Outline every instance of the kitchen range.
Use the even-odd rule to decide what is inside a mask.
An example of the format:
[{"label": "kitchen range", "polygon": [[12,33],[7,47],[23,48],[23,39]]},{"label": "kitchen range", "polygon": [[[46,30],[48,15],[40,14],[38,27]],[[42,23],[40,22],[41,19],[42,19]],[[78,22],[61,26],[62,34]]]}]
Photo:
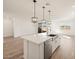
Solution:
[{"label": "kitchen range", "polygon": [[48,34],[46,33],[40,33],[38,34],[34,34],[21,36],[22,39],[24,39],[24,59],[49,59],[57,48],[60,46],[60,39],[59,35],[55,34],[46,35]]}]

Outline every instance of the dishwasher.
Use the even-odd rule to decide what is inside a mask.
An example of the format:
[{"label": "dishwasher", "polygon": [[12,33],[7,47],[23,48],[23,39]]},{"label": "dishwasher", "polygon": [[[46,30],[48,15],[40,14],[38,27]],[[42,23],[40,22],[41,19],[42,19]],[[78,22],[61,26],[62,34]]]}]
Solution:
[{"label": "dishwasher", "polygon": [[50,39],[44,42],[44,59],[49,59],[51,57],[52,53],[52,39]]}]

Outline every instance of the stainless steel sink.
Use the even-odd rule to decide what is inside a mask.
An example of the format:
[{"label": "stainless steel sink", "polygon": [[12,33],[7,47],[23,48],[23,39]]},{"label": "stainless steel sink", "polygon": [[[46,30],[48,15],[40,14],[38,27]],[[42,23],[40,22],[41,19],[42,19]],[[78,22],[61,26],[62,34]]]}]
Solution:
[{"label": "stainless steel sink", "polygon": [[56,34],[49,34],[48,36],[52,37],[52,41],[58,37],[58,35]]},{"label": "stainless steel sink", "polygon": [[53,36],[57,36],[57,34],[49,34],[48,36],[55,37]]}]

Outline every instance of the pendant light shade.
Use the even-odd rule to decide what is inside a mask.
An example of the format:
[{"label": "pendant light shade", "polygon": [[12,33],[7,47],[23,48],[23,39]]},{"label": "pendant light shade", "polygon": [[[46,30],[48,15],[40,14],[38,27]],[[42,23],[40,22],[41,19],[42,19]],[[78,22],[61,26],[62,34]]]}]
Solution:
[{"label": "pendant light shade", "polygon": [[33,23],[37,23],[37,19],[39,18],[36,17],[32,17],[32,21]]},{"label": "pendant light shade", "polygon": [[34,0],[33,0],[34,4],[34,16],[32,17],[32,21],[33,23],[37,23],[37,19],[38,19],[36,16],[36,2],[38,1]]}]

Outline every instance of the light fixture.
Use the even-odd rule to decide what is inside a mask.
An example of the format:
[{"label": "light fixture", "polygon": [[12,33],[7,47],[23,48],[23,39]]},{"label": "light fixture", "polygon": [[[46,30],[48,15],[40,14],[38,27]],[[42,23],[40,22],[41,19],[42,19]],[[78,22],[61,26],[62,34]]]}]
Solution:
[{"label": "light fixture", "polygon": [[34,17],[32,17],[32,21],[33,23],[37,23],[37,19],[38,19],[36,16],[36,2],[38,1],[34,0],[33,0],[34,4]]}]

